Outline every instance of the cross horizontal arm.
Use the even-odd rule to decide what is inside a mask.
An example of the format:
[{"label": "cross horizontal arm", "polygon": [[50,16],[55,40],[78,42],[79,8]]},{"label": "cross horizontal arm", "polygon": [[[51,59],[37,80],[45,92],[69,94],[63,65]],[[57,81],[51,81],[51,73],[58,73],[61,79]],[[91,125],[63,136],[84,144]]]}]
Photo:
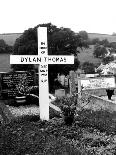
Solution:
[{"label": "cross horizontal arm", "polygon": [[74,64],[74,57],[73,55],[69,56],[59,55],[61,56],[57,55],[54,55],[50,56],[52,55],[47,56],[33,55],[10,55],[10,64],[45,64],[43,63],[52,64]]}]

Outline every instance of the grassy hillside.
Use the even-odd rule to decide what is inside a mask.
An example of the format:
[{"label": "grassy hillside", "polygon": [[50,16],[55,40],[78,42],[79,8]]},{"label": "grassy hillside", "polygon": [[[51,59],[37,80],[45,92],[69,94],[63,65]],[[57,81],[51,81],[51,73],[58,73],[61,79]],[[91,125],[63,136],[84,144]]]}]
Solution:
[{"label": "grassy hillside", "polygon": [[16,39],[20,37],[22,33],[11,33],[7,34],[0,34],[0,39],[3,39],[6,43],[7,44],[13,46],[11,45],[15,45],[14,44],[16,40]]},{"label": "grassy hillside", "polygon": [[[90,46],[90,48],[88,49],[84,49],[80,51],[80,54],[78,54],[78,57],[81,63],[81,64],[86,61],[96,64],[100,63],[100,59],[94,58],[93,55],[93,50],[94,46]],[[9,54],[0,54],[0,72],[6,72],[10,70]],[[14,45],[15,42],[17,38],[18,38],[23,34],[21,33],[10,33],[12,34],[8,33],[10,34],[0,34],[0,39],[6,40],[4,41],[9,45]],[[101,40],[106,39],[110,42],[116,42],[116,36],[109,35],[105,34],[89,33],[88,34],[88,35],[90,39],[99,38]]]},{"label": "grassy hillside", "polygon": [[[16,39],[22,35],[22,33],[10,33],[8,34],[0,34],[0,39],[6,40],[4,41],[9,45],[14,45]],[[106,39],[110,42],[116,42],[116,36],[114,36],[106,34],[91,33],[88,33],[88,35],[90,39],[99,38],[101,40]]]},{"label": "grassy hillside", "polygon": [[116,42],[116,36],[108,35],[109,34],[104,34],[92,33],[88,33],[88,37],[91,39],[98,38],[101,40],[99,41],[106,39],[110,42]]},{"label": "grassy hillside", "polygon": [[80,50],[80,53],[78,54],[78,58],[81,64],[87,61],[88,62],[96,64],[98,64],[102,61],[100,59],[96,58],[95,59],[93,55],[94,45],[89,45],[91,46],[87,49]]},{"label": "grassy hillside", "polygon": [[0,54],[0,72],[6,72],[10,71],[10,54]]}]

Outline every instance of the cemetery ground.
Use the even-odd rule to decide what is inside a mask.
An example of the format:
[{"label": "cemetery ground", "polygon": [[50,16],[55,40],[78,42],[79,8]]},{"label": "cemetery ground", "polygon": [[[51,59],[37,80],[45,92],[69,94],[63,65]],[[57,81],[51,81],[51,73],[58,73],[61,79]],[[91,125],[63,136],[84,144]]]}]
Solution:
[{"label": "cemetery ground", "polygon": [[[39,116],[38,106],[33,104],[23,106],[15,107],[8,105],[7,106],[10,110],[16,119],[7,124],[0,124],[0,155],[21,155],[19,154],[26,155],[63,155],[89,155],[93,154],[98,155],[98,154],[103,155],[111,155],[116,154],[116,112],[111,113],[103,110],[95,111],[88,109],[80,108],[82,109],[75,109],[75,103],[78,108],[78,102],[75,96],[71,97],[65,97],[57,99],[51,103],[62,109],[62,115],[58,112],[52,108],[50,108],[50,121],[40,121]],[[75,113],[73,123],[70,121],[73,120],[73,113]],[[71,114],[67,117],[68,112]],[[89,97],[88,100],[89,103]],[[12,100],[10,103],[11,104]]]}]

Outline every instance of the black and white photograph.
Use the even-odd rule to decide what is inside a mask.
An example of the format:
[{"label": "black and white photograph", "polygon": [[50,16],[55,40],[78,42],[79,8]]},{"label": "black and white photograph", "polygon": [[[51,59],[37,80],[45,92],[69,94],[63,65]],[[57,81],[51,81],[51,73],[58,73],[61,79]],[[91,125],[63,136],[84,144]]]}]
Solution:
[{"label": "black and white photograph", "polygon": [[0,0],[0,75],[0,155],[116,155],[116,1],[114,0],[28,0]]}]

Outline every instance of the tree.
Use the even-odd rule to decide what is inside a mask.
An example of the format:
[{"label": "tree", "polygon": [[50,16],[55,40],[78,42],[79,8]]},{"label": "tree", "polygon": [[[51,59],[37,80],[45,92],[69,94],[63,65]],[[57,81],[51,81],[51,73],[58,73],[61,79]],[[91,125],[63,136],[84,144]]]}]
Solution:
[{"label": "tree", "polygon": [[109,45],[110,48],[116,49],[116,42],[111,42]]},{"label": "tree", "polygon": [[101,46],[102,45],[105,47],[109,47],[110,44],[108,40],[106,39],[103,40],[99,42]]},{"label": "tree", "polygon": [[114,56],[110,55],[111,56],[108,56],[104,58],[102,59],[104,60],[102,60],[105,65],[112,61],[114,61]]},{"label": "tree", "polygon": [[84,70],[84,73],[87,74],[91,74],[95,73],[95,67],[93,63],[85,62],[82,64],[82,70]]},{"label": "tree", "polygon": [[2,39],[0,39],[0,53],[5,53],[3,54],[8,53],[12,53],[13,51],[12,46],[7,45],[5,41]]},{"label": "tree", "polygon": [[[40,24],[33,28],[31,28],[25,31],[24,32],[16,41],[14,45],[14,55],[18,54],[19,55],[23,54],[32,55],[36,55],[38,54],[37,35],[37,28],[42,26],[46,26],[47,27],[48,45],[48,54],[51,55],[70,55],[72,54],[77,55],[77,47],[81,47],[82,49],[83,44],[82,39],[79,35],[74,33],[71,29],[67,28],[58,28],[50,23],[46,24]],[[55,78],[56,78],[58,72],[59,73],[64,72],[64,68],[67,69],[66,73],[68,73],[70,69],[77,69],[79,64],[78,57],[75,61],[77,62],[76,65],[68,65],[66,68],[66,65],[49,65],[49,82],[52,86]],[[12,65],[12,68],[15,70],[26,70],[35,69],[35,66],[33,65]]]},{"label": "tree", "polygon": [[94,46],[94,52],[93,53],[94,57],[99,58],[104,58],[107,53],[107,51],[106,47],[105,47],[102,45],[97,44],[97,45]]},{"label": "tree", "polygon": [[88,33],[85,31],[79,31],[79,35],[81,36],[83,40],[88,40]]},{"label": "tree", "polygon": [[91,40],[91,44],[94,45],[101,43],[100,42],[99,38],[95,38]]}]

